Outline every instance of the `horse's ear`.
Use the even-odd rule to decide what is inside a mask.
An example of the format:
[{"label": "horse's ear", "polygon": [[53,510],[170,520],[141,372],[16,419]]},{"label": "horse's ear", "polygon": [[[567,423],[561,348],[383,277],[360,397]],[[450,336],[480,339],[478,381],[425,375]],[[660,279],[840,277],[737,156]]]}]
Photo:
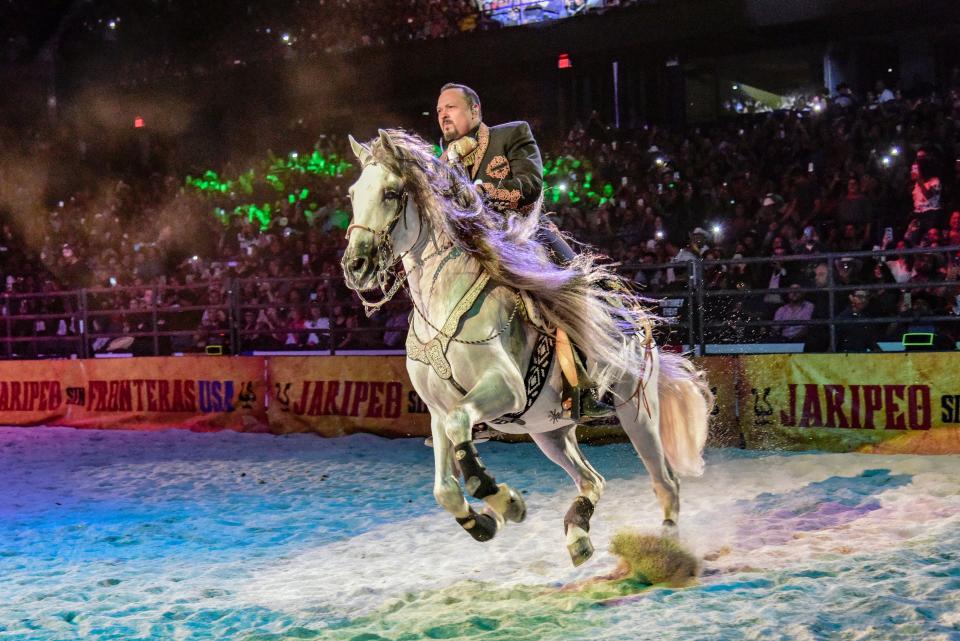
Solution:
[{"label": "horse's ear", "polygon": [[381,144],[386,150],[388,150],[393,157],[399,159],[402,157],[399,149],[394,142],[387,131],[380,128],[378,131]]},{"label": "horse's ear", "polygon": [[371,154],[370,149],[357,141],[352,135],[348,135],[350,144],[353,151],[362,165],[365,165],[371,158]]}]

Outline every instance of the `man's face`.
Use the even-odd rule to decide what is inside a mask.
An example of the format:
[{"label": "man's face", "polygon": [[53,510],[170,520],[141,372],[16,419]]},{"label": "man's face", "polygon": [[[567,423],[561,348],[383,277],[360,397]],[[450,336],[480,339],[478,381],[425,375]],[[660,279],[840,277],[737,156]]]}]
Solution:
[{"label": "man's face", "polygon": [[815,283],[819,288],[827,284],[829,275],[827,265],[825,264],[817,264],[814,269],[814,279]]},{"label": "man's face", "polygon": [[852,310],[857,313],[861,312],[866,308],[869,301],[868,296],[865,292],[856,291],[848,296],[851,303]]},{"label": "man's face", "polygon": [[437,119],[445,141],[449,142],[464,136],[480,123],[479,106],[469,107],[466,97],[459,89],[452,88],[444,91],[440,94],[437,104]]}]

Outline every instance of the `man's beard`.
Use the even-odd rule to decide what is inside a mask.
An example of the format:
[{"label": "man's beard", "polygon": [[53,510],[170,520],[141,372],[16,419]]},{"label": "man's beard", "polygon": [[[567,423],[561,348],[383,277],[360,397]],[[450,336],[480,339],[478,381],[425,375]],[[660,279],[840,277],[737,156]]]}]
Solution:
[{"label": "man's beard", "polygon": [[451,142],[460,138],[462,136],[454,129],[449,132],[445,131],[442,132],[444,141],[447,142]]}]

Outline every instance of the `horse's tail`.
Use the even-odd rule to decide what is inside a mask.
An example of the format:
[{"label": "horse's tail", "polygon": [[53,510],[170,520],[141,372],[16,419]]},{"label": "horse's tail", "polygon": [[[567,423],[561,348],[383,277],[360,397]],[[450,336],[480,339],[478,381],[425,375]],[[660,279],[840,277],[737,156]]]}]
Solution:
[{"label": "horse's tail", "polygon": [[681,355],[659,350],[659,370],[658,391],[660,424],[659,431],[667,461],[676,473],[685,476],[700,476],[704,469],[703,453],[708,431],[708,420],[713,407],[714,397],[704,376],[689,359]]}]

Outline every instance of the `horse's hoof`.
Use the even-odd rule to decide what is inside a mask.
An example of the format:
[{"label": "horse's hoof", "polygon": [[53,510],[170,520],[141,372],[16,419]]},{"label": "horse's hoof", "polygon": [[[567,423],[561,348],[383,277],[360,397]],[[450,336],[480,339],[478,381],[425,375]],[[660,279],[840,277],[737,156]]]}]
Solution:
[{"label": "horse's hoof", "polygon": [[575,567],[581,565],[591,558],[594,552],[594,548],[590,539],[584,532],[582,535],[567,543],[567,548],[571,558],[572,562]]},{"label": "horse's hoof", "polygon": [[677,540],[679,537],[679,528],[675,521],[671,519],[666,519],[662,522],[661,533],[662,537]]},{"label": "horse's hoof", "polygon": [[499,524],[496,518],[486,513],[477,513],[471,508],[467,517],[457,518],[457,522],[478,542],[485,542],[493,539],[497,532]]},{"label": "horse's hoof", "polygon": [[510,521],[517,523],[524,521],[526,516],[526,508],[525,501],[519,493],[505,485],[502,487],[508,491],[508,499],[506,509],[503,513],[505,518]]},{"label": "horse's hoof", "polygon": [[525,502],[520,494],[504,483],[498,484],[498,492],[484,499],[490,509],[501,515],[506,520],[517,523],[522,522],[526,516],[526,507]]}]

